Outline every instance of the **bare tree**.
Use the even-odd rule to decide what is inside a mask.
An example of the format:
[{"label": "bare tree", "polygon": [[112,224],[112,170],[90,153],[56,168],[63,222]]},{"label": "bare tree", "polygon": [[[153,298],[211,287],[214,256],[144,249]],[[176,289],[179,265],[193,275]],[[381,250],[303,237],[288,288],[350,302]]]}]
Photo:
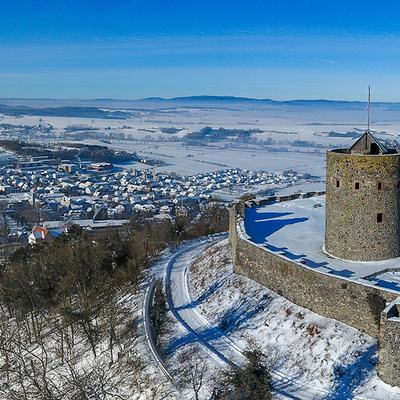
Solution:
[{"label": "bare tree", "polygon": [[190,389],[193,393],[195,400],[199,400],[199,395],[202,388],[210,379],[208,374],[209,366],[207,360],[207,356],[201,352],[199,348],[195,344],[191,344],[180,350],[177,356],[177,367],[175,368],[174,375],[177,376],[178,385],[183,389]]}]

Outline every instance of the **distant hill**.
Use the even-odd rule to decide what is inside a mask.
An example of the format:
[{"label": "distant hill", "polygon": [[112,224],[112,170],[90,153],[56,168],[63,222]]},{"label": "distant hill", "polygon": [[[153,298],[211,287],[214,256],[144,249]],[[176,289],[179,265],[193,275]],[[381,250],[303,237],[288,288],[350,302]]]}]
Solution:
[{"label": "distant hill", "polygon": [[70,117],[74,117],[111,119],[123,119],[128,117],[132,114],[124,111],[104,110],[94,107],[72,106],[50,107],[30,107],[22,105],[14,106],[0,104],[0,114],[15,116],[27,115],[42,116]]},{"label": "distant hill", "polygon": [[[32,99],[6,98],[0,99],[0,113],[8,115],[33,115],[100,118],[126,118],[130,116],[130,112],[152,110],[164,111],[179,108],[210,108],[255,109],[275,108],[291,110],[310,110],[314,112],[315,108],[337,110],[366,110],[367,102],[327,100],[322,99],[316,100],[309,100],[301,99],[297,100],[279,101],[268,99],[257,99],[244,97],[224,96],[205,96],[178,97],[169,99],[154,97],[135,100],[101,99],[82,100],[66,99]],[[400,103],[380,102],[371,102],[371,108],[389,111],[400,111]]]}]

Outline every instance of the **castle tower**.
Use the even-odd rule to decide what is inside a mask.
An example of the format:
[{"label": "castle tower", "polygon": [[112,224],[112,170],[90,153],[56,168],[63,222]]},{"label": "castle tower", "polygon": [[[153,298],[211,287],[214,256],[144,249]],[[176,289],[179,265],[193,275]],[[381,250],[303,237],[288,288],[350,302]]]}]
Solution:
[{"label": "castle tower", "polygon": [[375,261],[393,258],[400,256],[400,183],[400,153],[387,149],[367,131],[348,149],[336,149],[327,152],[326,167],[326,212],[325,249],[327,253],[339,258],[357,261]]}]

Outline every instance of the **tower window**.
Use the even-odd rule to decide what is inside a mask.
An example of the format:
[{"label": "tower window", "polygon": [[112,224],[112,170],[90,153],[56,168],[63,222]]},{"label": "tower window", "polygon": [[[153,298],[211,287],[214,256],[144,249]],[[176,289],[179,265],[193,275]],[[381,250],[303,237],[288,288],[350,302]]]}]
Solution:
[{"label": "tower window", "polygon": [[361,188],[361,183],[359,181],[355,181],[353,185],[354,190],[360,190]]},{"label": "tower window", "polygon": [[377,212],[375,217],[376,221],[376,223],[378,223],[379,224],[384,222],[384,217],[385,217],[383,212]]},{"label": "tower window", "polygon": [[335,181],[335,186],[336,188],[340,188],[341,186],[341,182],[339,178],[336,178]]},{"label": "tower window", "polygon": [[384,183],[382,181],[378,181],[376,185],[377,191],[383,191],[384,189]]}]

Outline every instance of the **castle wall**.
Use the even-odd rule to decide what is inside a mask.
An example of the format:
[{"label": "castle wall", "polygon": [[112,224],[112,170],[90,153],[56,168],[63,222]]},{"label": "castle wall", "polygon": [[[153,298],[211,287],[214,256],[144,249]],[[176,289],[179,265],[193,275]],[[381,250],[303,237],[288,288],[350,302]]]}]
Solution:
[{"label": "castle wall", "polygon": [[326,219],[325,248],[328,253],[339,258],[357,261],[367,261],[382,260],[400,257],[400,229],[399,225],[400,209],[399,183],[400,179],[400,154],[374,155],[350,154],[341,149],[327,152],[326,203]]},{"label": "castle wall", "polygon": [[239,236],[237,230],[237,217],[238,205],[234,205],[231,210],[230,219],[230,241],[232,249],[234,272],[245,276],[265,286],[295,303],[311,310],[323,316],[336,319],[376,338],[379,336],[379,318],[381,309],[376,309],[372,303],[379,300],[391,302],[397,297],[395,293],[378,288],[365,285],[327,273],[322,273],[288,259],[252,242],[248,239]]},{"label": "castle wall", "polygon": [[400,299],[398,298],[393,302],[382,312],[381,317],[379,344],[379,359],[378,370],[379,376],[382,380],[391,385],[400,386],[400,348],[399,344],[400,338],[400,320],[399,316],[400,306]]}]

